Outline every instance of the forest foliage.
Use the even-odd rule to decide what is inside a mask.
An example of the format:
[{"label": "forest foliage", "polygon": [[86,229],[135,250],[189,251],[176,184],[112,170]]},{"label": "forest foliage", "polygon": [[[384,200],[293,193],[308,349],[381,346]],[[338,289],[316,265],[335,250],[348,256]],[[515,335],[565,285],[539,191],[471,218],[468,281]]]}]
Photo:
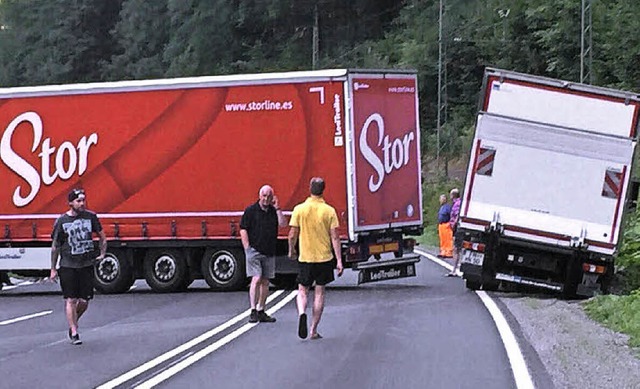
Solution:
[{"label": "forest foliage", "polygon": [[[476,109],[483,69],[488,66],[580,82],[581,25],[581,2],[573,0],[443,0],[442,44],[444,55],[439,56],[439,0],[181,0],[0,0],[0,83],[3,87],[257,72],[337,68],[408,68],[417,70],[420,83],[423,154],[428,157],[436,153],[438,65],[442,64],[444,106],[440,136],[440,155],[454,158],[464,152]],[[638,33],[640,3],[626,0],[591,0],[592,40],[589,79],[593,84],[635,91],[640,90],[640,37]]]}]

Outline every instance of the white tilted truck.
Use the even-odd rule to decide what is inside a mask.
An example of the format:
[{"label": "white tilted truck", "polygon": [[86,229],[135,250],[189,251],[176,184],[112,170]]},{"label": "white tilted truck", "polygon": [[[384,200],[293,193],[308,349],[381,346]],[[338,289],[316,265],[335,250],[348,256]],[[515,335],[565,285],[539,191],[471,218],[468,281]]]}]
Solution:
[{"label": "white tilted truck", "polygon": [[633,161],[637,141],[640,98],[638,94],[495,69],[486,69],[479,110],[462,199],[458,234],[462,237],[461,266],[468,289],[496,289],[501,282],[544,288],[563,293],[567,297],[592,295],[606,291],[614,270],[614,259],[621,240],[624,213],[633,198],[629,195]]}]

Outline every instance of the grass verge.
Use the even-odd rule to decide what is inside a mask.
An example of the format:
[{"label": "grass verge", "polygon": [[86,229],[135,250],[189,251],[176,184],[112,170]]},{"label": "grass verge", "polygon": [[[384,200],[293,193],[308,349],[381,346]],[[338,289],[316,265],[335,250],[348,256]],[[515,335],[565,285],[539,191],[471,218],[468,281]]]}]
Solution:
[{"label": "grass verge", "polygon": [[601,323],[612,330],[629,335],[629,345],[633,347],[640,347],[640,290],[636,290],[628,295],[619,296],[617,295],[603,295],[587,301],[583,303],[585,310],[589,317]]}]

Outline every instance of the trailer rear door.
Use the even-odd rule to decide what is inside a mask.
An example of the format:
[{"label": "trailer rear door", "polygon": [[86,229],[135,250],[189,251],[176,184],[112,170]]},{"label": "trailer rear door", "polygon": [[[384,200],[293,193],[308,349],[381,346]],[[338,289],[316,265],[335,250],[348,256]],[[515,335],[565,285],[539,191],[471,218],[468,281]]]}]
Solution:
[{"label": "trailer rear door", "polygon": [[347,133],[347,164],[349,216],[349,231],[351,240],[359,232],[418,225],[422,224],[422,209],[420,157],[420,134],[418,120],[417,80],[415,74],[359,74],[352,73],[349,77],[345,93],[351,98],[348,107],[352,114]]},{"label": "trailer rear door", "polygon": [[479,230],[494,222],[502,226],[504,235],[563,246],[585,244],[589,250],[612,255],[617,245],[635,148],[639,104],[637,96],[623,96],[612,91],[581,85],[573,89],[554,84],[548,80],[526,79],[501,76],[488,76],[483,109],[478,118],[462,207],[463,227]]}]

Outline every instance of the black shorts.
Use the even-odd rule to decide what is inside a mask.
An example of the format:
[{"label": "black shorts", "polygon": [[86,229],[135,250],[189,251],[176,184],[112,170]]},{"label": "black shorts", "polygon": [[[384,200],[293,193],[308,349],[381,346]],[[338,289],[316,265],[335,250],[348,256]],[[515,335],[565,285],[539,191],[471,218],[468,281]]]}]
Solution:
[{"label": "black shorts", "polygon": [[315,263],[299,262],[299,271],[297,279],[297,283],[307,287],[311,287],[315,281],[316,285],[324,286],[334,280],[334,261],[326,261],[328,262]]},{"label": "black shorts", "polygon": [[57,270],[64,299],[71,298],[89,300],[93,298],[94,294],[94,287],[93,283],[94,275],[94,266],[88,266],[90,267],[76,268],[61,267]]},{"label": "black shorts", "polygon": [[464,232],[458,229],[454,232],[454,247],[459,250],[460,248],[461,250],[462,246],[464,238]]}]

